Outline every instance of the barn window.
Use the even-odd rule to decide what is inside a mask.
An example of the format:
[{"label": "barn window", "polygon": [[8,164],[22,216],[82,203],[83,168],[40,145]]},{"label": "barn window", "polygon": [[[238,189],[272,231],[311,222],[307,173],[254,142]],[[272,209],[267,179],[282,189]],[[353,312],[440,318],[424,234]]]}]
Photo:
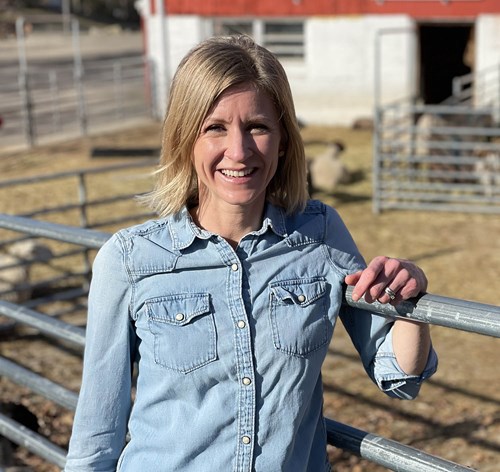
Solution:
[{"label": "barn window", "polygon": [[246,34],[253,37],[255,41],[269,49],[272,52],[281,60],[299,60],[304,59],[304,21],[271,20],[248,20],[228,19],[216,18],[213,23],[213,31],[214,35]]},{"label": "barn window", "polygon": [[262,44],[280,58],[285,59],[304,59],[304,26],[303,22],[291,22],[263,21],[263,28]]}]

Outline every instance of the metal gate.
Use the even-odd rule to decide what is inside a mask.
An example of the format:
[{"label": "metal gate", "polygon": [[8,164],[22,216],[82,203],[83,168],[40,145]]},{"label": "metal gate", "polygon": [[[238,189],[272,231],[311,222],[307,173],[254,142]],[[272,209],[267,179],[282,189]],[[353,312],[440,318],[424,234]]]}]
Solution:
[{"label": "metal gate", "polygon": [[500,128],[494,118],[494,108],[462,105],[416,105],[408,100],[378,107],[376,111],[376,125],[374,145],[374,210],[378,212],[390,209],[430,210],[493,213],[500,213]]},{"label": "metal gate", "polygon": [[[48,142],[49,140],[82,136],[98,131],[103,131],[151,118],[154,86],[149,81],[154,76],[150,71],[151,66],[140,53],[119,58],[89,59],[81,56],[79,45],[79,25],[73,20],[71,37],[61,35],[61,43],[71,39],[74,47],[66,46],[71,55],[65,60],[59,59],[28,64],[23,44],[24,21],[21,17],[16,24],[19,58],[19,63],[0,67],[0,142],[2,147],[34,145]],[[43,34],[38,36],[43,39]]]}]

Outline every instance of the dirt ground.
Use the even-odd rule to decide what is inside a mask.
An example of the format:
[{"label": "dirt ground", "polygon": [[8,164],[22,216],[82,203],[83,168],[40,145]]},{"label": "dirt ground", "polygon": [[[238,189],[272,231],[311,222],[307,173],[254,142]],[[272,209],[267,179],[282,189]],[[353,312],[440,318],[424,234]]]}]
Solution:
[{"label": "dirt ground", "polygon": [[[433,341],[440,358],[439,372],[424,386],[418,399],[411,402],[396,401],[384,396],[368,380],[346,335],[339,325],[323,370],[325,389],[325,416],[406,444],[483,472],[498,472],[500,459],[500,379],[498,368],[500,340],[432,326]],[[371,132],[329,127],[306,127],[303,132],[308,155],[313,156],[322,150],[326,141],[333,138],[342,140],[347,147],[342,159],[357,178],[355,183],[339,187],[335,193],[313,195],[338,209],[366,258],[381,254],[412,259],[421,265],[429,278],[429,292],[500,306],[500,215],[395,211],[374,215],[371,205]],[[110,159],[90,157],[90,149],[101,146],[157,147],[159,143],[159,125],[155,123],[119,132],[56,144],[24,152],[0,153],[0,180],[110,164]],[[74,390],[78,391],[81,359],[79,353],[67,350],[61,355],[61,351],[29,329],[0,337],[0,354],[23,364]],[[65,449],[73,414],[1,378],[0,383],[1,401],[19,401],[37,416],[41,432]],[[0,212],[15,213],[18,205],[55,197],[59,189],[52,187],[47,195],[27,191],[0,193]],[[387,470],[330,447],[329,453],[337,471],[369,472]],[[31,466],[36,472],[51,472],[59,469],[44,463],[19,448],[16,454],[18,464]],[[131,159],[114,158],[112,163]]]}]

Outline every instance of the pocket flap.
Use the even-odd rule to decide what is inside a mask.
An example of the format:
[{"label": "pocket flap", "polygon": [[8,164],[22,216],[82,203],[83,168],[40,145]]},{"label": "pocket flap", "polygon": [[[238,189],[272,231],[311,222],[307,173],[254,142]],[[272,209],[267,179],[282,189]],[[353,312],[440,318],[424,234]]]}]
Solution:
[{"label": "pocket flap", "polygon": [[306,306],[318,299],[326,292],[326,282],[323,280],[316,280],[300,279],[298,280],[290,280],[279,282],[275,282],[270,285],[270,290],[275,297],[283,303],[291,303],[302,306]]},{"label": "pocket flap", "polygon": [[209,312],[210,308],[209,294],[205,293],[195,293],[193,294],[177,294],[149,300],[146,302],[149,319],[152,320],[182,326],[189,323],[198,316]]}]

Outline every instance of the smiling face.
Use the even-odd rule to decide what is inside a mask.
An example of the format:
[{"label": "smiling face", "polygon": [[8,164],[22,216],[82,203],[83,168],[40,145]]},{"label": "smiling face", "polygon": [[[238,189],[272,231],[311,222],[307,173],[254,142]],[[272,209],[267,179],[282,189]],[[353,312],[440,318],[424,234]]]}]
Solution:
[{"label": "smiling face", "polygon": [[251,84],[242,84],[228,89],[222,94],[208,114],[202,125],[201,132],[195,143],[193,151],[193,160],[198,179],[199,191],[199,205],[208,213],[214,212],[233,211],[237,208],[259,215],[262,213],[266,196],[266,189],[277,169],[281,137],[279,117],[270,97]]}]

